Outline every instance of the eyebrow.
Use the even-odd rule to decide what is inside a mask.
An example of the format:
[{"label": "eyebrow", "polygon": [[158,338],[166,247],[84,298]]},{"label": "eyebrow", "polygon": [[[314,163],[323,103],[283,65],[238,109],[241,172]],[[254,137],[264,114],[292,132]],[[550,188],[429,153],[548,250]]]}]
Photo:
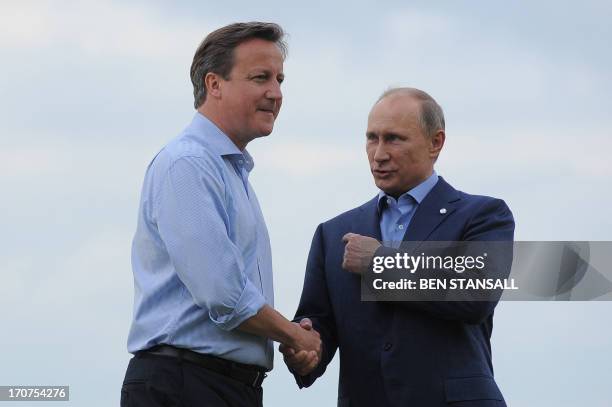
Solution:
[{"label": "eyebrow", "polygon": [[372,136],[386,138],[391,137],[402,138],[406,138],[406,136],[404,136],[396,132],[383,132],[382,134],[376,133],[378,132],[368,131],[370,132],[366,132],[366,137],[370,137]]},{"label": "eyebrow", "polygon": [[383,137],[396,137],[400,138],[405,137],[395,132],[387,132],[383,134]]},{"label": "eyebrow", "polygon": [[[266,73],[264,74],[271,75],[272,73],[272,71],[266,68],[256,67],[248,71],[248,75],[253,75],[261,73]],[[279,72],[277,76],[284,78],[285,76],[283,72]]]}]

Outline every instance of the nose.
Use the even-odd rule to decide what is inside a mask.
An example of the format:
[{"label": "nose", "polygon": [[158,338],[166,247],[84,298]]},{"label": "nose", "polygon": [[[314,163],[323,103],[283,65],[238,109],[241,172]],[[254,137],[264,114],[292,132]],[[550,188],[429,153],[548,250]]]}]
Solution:
[{"label": "nose", "polygon": [[379,142],[376,147],[376,149],[374,155],[374,160],[379,163],[386,161],[389,159],[389,155],[385,147],[385,143]]},{"label": "nose", "polygon": [[268,90],[267,90],[265,95],[267,99],[272,99],[276,101],[281,100],[283,95],[280,87],[280,83],[276,81],[272,81],[272,83]]}]

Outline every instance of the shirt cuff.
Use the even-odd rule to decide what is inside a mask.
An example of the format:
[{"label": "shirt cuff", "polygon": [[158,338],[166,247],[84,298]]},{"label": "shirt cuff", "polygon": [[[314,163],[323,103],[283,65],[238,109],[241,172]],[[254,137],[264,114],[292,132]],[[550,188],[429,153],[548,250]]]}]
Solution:
[{"label": "shirt cuff", "polygon": [[257,314],[257,313],[266,303],[265,299],[259,290],[257,290],[250,280],[247,280],[245,287],[233,310],[230,314],[220,315],[214,315],[209,311],[209,316],[212,322],[216,324],[220,328],[227,331],[234,329],[248,319]]}]

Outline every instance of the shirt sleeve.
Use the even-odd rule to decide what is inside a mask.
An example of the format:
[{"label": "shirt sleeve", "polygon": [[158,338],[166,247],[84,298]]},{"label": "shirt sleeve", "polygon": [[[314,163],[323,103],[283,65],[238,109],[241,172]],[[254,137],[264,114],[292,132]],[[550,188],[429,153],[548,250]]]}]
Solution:
[{"label": "shirt sleeve", "polygon": [[194,157],[181,157],[171,166],[162,182],[160,190],[157,195],[156,218],[160,236],[165,245],[171,261],[178,275],[198,306],[207,310],[211,321],[224,330],[234,329],[247,319],[255,315],[265,304],[265,298],[246,275],[243,257],[240,250],[230,238],[228,232],[230,218],[227,212],[225,202],[225,185],[220,174],[206,158]]}]

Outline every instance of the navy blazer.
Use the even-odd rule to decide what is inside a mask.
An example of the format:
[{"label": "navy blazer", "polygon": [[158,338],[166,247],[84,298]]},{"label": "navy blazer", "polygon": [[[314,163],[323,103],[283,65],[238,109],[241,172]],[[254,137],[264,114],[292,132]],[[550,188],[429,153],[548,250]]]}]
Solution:
[{"label": "navy blazer", "polygon": [[[339,407],[374,407],[397,406],[433,407],[442,406],[505,407],[503,397],[494,380],[490,341],[495,303],[485,302],[465,304],[454,302],[361,302],[360,277],[341,268],[344,251],[343,236],[349,231],[381,240],[377,198],[317,226],[308,258],[303,290],[295,321],[308,316],[324,342],[322,360],[315,370],[306,376],[295,376],[299,387],[309,387],[324,371],[336,352],[340,348]],[[514,230],[513,216],[504,201],[490,197],[471,195],[456,190],[441,178],[417,208],[404,237],[407,241],[512,241]]]}]

